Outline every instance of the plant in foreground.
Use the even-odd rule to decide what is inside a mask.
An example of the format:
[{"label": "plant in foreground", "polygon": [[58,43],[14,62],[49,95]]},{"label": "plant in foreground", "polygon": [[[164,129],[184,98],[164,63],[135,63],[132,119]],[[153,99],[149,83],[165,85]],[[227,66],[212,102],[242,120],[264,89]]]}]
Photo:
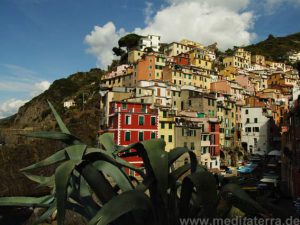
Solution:
[{"label": "plant in foreground", "polygon": [[[237,209],[245,216],[251,216],[264,213],[264,209],[247,195],[238,185],[231,183],[224,185],[221,190],[217,190],[214,176],[198,163],[194,152],[185,148],[176,148],[169,152],[164,151],[165,143],[162,139],[139,142],[125,147],[115,145],[112,135],[107,133],[100,136],[100,141],[104,149],[88,147],[79,139],[71,134],[50,102],[50,107],[62,132],[36,132],[25,135],[29,137],[60,140],[68,146],[45,159],[21,170],[25,176],[43,186],[51,188],[50,194],[40,197],[0,197],[0,206],[22,206],[47,208],[46,210],[36,222],[37,224],[45,220],[57,210],[57,225],[64,225],[66,210],[72,210],[86,218],[89,225],[99,224],[134,225],[142,224],[157,225],[168,225],[179,224],[179,218],[224,218]],[[51,177],[33,175],[33,170],[53,165],[57,165],[55,172]],[[139,156],[143,162],[143,167],[137,168],[122,158],[133,155]],[[175,168],[174,164],[183,154],[188,154],[190,159],[188,164]],[[140,175],[141,179],[137,180],[127,174],[124,169],[130,169]]]}]

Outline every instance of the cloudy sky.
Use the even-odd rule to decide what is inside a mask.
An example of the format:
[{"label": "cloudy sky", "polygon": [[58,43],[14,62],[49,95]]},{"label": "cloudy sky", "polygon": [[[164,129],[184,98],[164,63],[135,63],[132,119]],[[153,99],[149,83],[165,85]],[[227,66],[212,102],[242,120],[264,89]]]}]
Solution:
[{"label": "cloudy sky", "polygon": [[111,50],[116,44],[118,39],[126,33],[135,32],[139,34],[160,34],[163,42],[178,41],[183,38],[188,38],[206,44],[217,42],[219,47],[224,50],[235,45],[245,45],[263,40],[270,34],[277,36],[282,36],[300,31],[300,0],[157,0],[153,1],[131,0],[29,0],[0,0],[0,25],[1,29],[0,42],[0,118],[13,114],[24,103],[48,88],[54,80],[65,77],[78,71],[86,71],[94,67],[106,68],[113,57]]}]

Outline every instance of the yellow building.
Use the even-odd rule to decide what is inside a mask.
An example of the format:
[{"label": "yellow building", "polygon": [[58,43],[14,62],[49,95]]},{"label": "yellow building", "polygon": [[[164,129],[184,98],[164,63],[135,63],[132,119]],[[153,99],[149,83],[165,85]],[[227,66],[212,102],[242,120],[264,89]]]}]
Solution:
[{"label": "yellow building", "polygon": [[164,48],[164,54],[168,57],[176,56],[181,53],[185,53],[191,50],[192,48],[191,46],[187,45],[177,42],[173,42],[169,44]]},{"label": "yellow building", "polygon": [[251,63],[254,64],[255,64],[263,66],[267,66],[266,65],[265,57],[262,55],[252,55],[251,58]]},{"label": "yellow building", "polygon": [[180,43],[185,45],[194,46],[198,48],[203,48],[205,47],[201,44],[197,42],[186,39],[184,39],[180,41]]},{"label": "yellow building", "polygon": [[128,63],[132,64],[137,62],[137,61],[141,59],[144,53],[143,51],[135,50],[131,50],[133,51],[129,51],[128,54]]},{"label": "yellow building", "polygon": [[206,70],[201,70],[197,67],[181,66],[180,67],[175,65],[169,64],[163,68],[163,79],[164,81],[168,81],[178,86],[189,85],[193,85],[193,86],[208,90],[210,88],[211,78],[209,74],[208,74]]},{"label": "yellow building", "polygon": [[268,82],[267,80],[268,88],[272,88],[274,86],[278,86],[276,85],[283,86],[285,85],[290,86],[295,86],[296,85],[298,80],[297,78],[298,77],[291,74],[288,74],[281,71],[276,71],[268,77]]},{"label": "yellow building", "polygon": [[276,62],[272,61],[265,61],[267,67],[273,70],[277,70],[279,69],[284,71],[285,73],[286,69],[286,65],[283,63]]},{"label": "yellow building", "polygon": [[231,66],[244,69],[244,68],[246,69],[250,67],[251,65],[251,53],[247,51],[246,51],[242,48],[239,48],[235,49],[233,56],[228,56],[223,59],[223,63],[225,67],[229,67]]},{"label": "yellow building", "polygon": [[219,72],[219,76],[220,75],[224,78],[228,80],[236,80],[236,76],[238,75],[238,69],[236,67],[232,66],[229,66],[225,68]]},{"label": "yellow building", "polygon": [[170,108],[163,108],[159,109],[159,116],[158,133],[158,137],[162,139],[166,142],[166,146],[164,150],[169,151],[175,148],[175,112],[174,110],[170,110]]},{"label": "yellow building", "polygon": [[166,63],[166,59],[164,54],[154,54],[156,55],[155,70],[155,79],[160,79],[160,81],[163,77],[163,68],[166,64],[164,63]]},{"label": "yellow building", "polygon": [[126,65],[121,65],[116,68],[116,70],[110,72],[102,76],[101,83],[106,85],[108,87],[130,87],[134,86],[133,79],[133,72],[134,70],[132,66]]},{"label": "yellow building", "polygon": [[190,64],[193,66],[201,68],[208,70],[211,70],[212,68],[212,62],[208,54],[208,51],[204,49],[196,48],[195,48],[190,51],[189,52]]}]

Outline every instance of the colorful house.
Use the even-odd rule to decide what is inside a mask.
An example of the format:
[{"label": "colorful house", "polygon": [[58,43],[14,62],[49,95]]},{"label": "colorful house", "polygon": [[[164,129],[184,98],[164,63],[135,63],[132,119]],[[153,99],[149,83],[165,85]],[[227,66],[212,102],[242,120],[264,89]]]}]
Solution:
[{"label": "colorful house", "polygon": [[[151,104],[136,103],[132,102],[114,101],[110,102],[109,115],[109,122],[107,132],[113,133],[114,137],[114,140],[117,145],[126,146],[133,143],[146,140],[158,138],[158,109],[151,109]],[[141,166],[142,162],[140,158],[136,156],[125,158],[128,162],[135,164],[137,166]]]}]

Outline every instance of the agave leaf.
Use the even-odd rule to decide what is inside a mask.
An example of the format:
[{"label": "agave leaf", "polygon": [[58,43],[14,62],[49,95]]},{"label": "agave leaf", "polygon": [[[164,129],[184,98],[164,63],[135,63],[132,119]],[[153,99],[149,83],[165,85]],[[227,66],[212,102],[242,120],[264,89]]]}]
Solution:
[{"label": "agave leaf", "polygon": [[71,144],[81,144],[82,142],[76,137],[70,134],[63,133],[59,132],[51,131],[40,131],[38,132],[34,132],[26,134],[21,134],[21,136],[31,137],[34,138],[38,138],[54,140],[58,140],[70,145]]},{"label": "agave leaf", "polygon": [[16,206],[35,207],[49,207],[50,204],[53,200],[54,199],[52,195],[45,195],[47,196],[39,197],[1,197],[0,200],[0,206]]},{"label": "agave leaf", "polygon": [[[181,193],[179,205],[180,213],[181,213],[180,217],[183,218],[191,216],[189,213],[190,211],[194,211],[194,209],[192,210],[190,203],[192,195],[194,188],[196,189],[196,197],[201,201],[205,216],[209,218],[215,216],[216,212],[217,200],[218,202],[217,194],[215,178],[213,176],[210,172],[205,171],[203,172],[197,172],[189,175],[184,178],[181,189]],[[200,206],[196,205],[195,207],[199,208]]]},{"label": "agave leaf", "polygon": [[113,152],[116,150],[116,146],[114,142],[113,135],[112,133],[106,133],[102,134],[99,138],[100,143],[104,146],[105,150],[112,153]]},{"label": "agave leaf", "polygon": [[168,164],[168,154],[164,151],[165,147],[165,142],[159,138],[155,140],[149,140],[141,142],[135,143],[126,147],[119,151],[120,153],[131,149],[135,149],[140,157],[143,159],[144,165],[146,172],[147,177],[154,177],[156,185],[151,185],[149,188],[150,195],[154,205],[159,206],[155,208],[157,214],[162,223],[167,223],[167,216],[164,212],[167,210],[168,196],[166,195],[168,186],[168,173],[169,169]]},{"label": "agave leaf", "polygon": [[[168,187],[168,153],[164,151],[165,147],[165,143],[163,140],[159,139],[160,140],[150,140],[142,142],[142,144],[147,153],[147,155],[156,180],[158,188],[161,192],[161,193],[165,193]],[[148,161],[144,161],[145,165]]]},{"label": "agave leaf", "polygon": [[71,160],[75,161],[79,161],[83,159],[82,158],[87,147],[87,145],[81,144],[77,145],[73,145],[66,148],[65,150]]},{"label": "agave leaf", "polygon": [[243,190],[241,188],[239,185],[233,183],[229,183],[229,184],[224,185],[222,189],[221,190],[221,196],[228,202],[232,205],[246,213],[246,214],[253,215],[258,214],[256,213],[266,212],[266,211],[260,204],[255,201]]},{"label": "agave leaf", "polygon": [[45,159],[34,164],[24,168],[19,171],[28,171],[30,170],[39,168],[51,165],[62,161],[67,159],[66,158],[65,149],[63,149],[53,154]]},{"label": "agave leaf", "polygon": [[90,219],[93,217],[87,213],[85,207],[87,206],[82,206],[78,204],[69,202],[67,202],[66,207],[68,209],[78,213],[79,214],[88,219]]},{"label": "agave leaf", "polygon": [[143,170],[140,168],[138,168],[130,163],[117,156],[117,157],[106,151],[100,149],[94,148],[88,148],[83,158],[83,159],[87,159],[92,162],[94,162],[98,160],[104,160],[109,162],[117,166],[122,167],[128,168],[135,171],[143,177],[145,177]]},{"label": "agave leaf", "polygon": [[53,113],[56,120],[62,132],[67,134],[71,134],[67,127],[66,126],[63,122],[61,118],[53,106],[50,101],[47,100],[48,103],[50,108],[51,108],[52,112]]},{"label": "agave leaf", "polygon": [[[73,191],[70,196],[75,201],[80,205],[84,206],[85,214],[86,215],[85,217],[90,219],[91,218],[100,210],[100,208],[94,201],[92,194],[88,185],[82,176],[80,175],[79,177],[75,177],[77,178],[72,180],[77,183],[77,187],[73,189]],[[76,176],[74,171],[73,177]]]},{"label": "agave leaf", "polygon": [[138,191],[140,191],[144,192],[153,184],[154,180],[154,178],[152,177],[145,177],[147,178],[143,179],[143,181],[137,185],[135,189]]},{"label": "agave leaf", "polygon": [[76,168],[80,171],[80,172],[88,184],[94,192],[98,198],[103,204],[107,202],[113,197],[117,194],[113,191],[113,188],[109,182],[105,177],[102,172],[98,171],[90,162],[84,161]]},{"label": "agave leaf", "polygon": [[133,190],[134,191],[128,191],[121,194],[115,197],[110,201],[106,204],[103,207],[89,222],[88,225],[106,225],[116,220],[121,216],[126,214],[137,210],[142,211],[147,215],[147,218],[144,218],[144,221],[149,224],[154,224],[155,218],[154,216],[151,202],[148,196],[141,192]]},{"label": "agave leaf", "polygon": [[41,176],[35,175],[29,173],[23,172],[24,175],[29,179],[39,184],[39,186],[43,186],[52,187],[54,186],[54,175],[53,175],[49,177],[45,176]]},{"label": "agave leaf", "polygon": [[104,173],[113,178],[114,180],[121,189],[122,191],[126,191],[134,189],[133,188],[133,186],[130,181],[128,177],[124,171],[112,164],[108,162],[104,161],[100,160],[102,161],[97,161],[93,163],[93,166]]},{"label": "agave leaf", "polygon": [[175,148],[168,153],[168,163],[169,167],[181,156],[186,153],[188,153],[190,157],[191,169],[191,171],[192,173],[196,171],[198,163],[197,160],[196,156],[194,152],[184,147],[179,147]]},{"label": "agave leaf", "polygon": [[171,180],[175,181],[175,182],[183,175],[188,171],[191,169],[191,165],[190,164],[186,164],[182,166],[173,171],[170,175]]},{"label": "agave leaf", "polygon": [[70,176],[72,173],[75,167],[75,163],[72,161],[66,161],[57,168],[55,172],[55,185],[56,189],[57,209],[57,221],[58,225],[63,225],[65,216],[66,207],[67,193],[67,189],[69,184]]},{"label": "agave leaf", "polygon": [[34,221],[33,225],[38,225],[40,224],[46,220],[53,214],[56,209],[56,202],[54,201],[46,211],[35,221]]}]

